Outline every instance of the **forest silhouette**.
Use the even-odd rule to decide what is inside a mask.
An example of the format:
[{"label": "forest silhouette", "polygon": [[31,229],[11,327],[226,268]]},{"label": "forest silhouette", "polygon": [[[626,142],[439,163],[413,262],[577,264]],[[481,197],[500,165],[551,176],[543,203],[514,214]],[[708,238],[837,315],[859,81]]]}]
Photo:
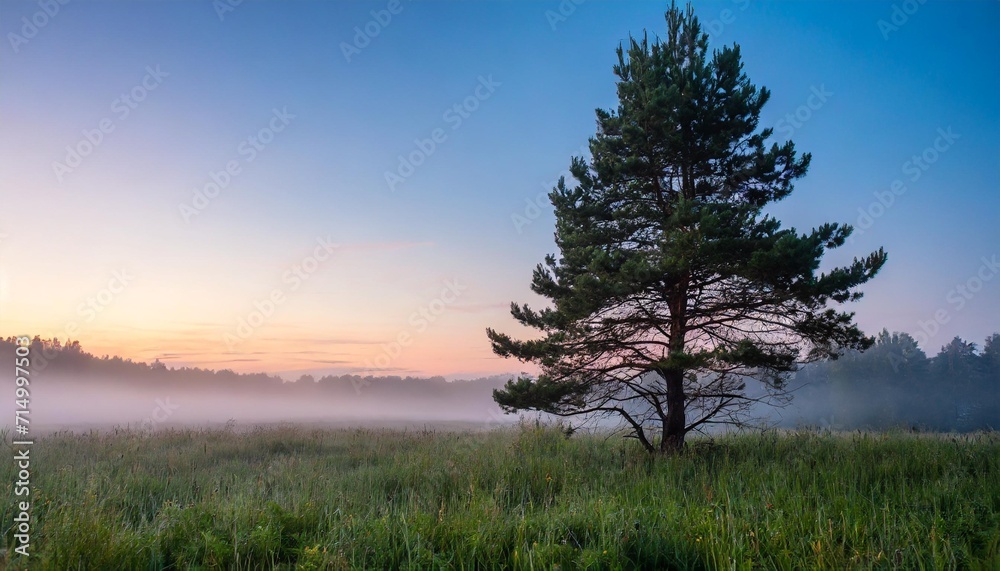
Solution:
[{"label": "forest silhouette", "polygon": [[[444,377],[363,376],[354,374],[297,377],[291,380],[267,373],[247,373],[191,367],[172,368],[160,362],[146,363],[116,356],[96,356],[87,352],[79,342],[35,337],[31,340],[33,400],[38,424],[58,426],[125,424],[142,420],[166,398],[178,412],[164,421],[164,425],[221,422],[233,418],[247,422],[311,421],[336,423],[369,421],[462,422],[488,425],[517,419],[500,415],[491,394],[514,375],[498,375],[468,380],[447,381]],[[784,427],[817,427],[838,430],[903,428],[908,430],[965,432],[1000,428],[1000,332],[990,335],[981,346],[956,336],[930,358],[908,333],[881,331],[868,351],[847,351],[841,358],[804,365],[790,382],[792,398],[785,407],[757,410],[763,422]],[[0,339],[0,365],[13,369],[15,337]]]}]

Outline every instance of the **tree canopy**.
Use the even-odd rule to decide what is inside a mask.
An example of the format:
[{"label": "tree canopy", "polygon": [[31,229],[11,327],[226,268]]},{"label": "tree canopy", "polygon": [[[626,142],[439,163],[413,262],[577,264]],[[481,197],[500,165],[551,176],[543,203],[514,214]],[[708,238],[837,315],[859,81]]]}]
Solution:
[{"label": "tree canopy", "polygon": [[[496,354],[539,365],[541,375],[512,380],[493,397],[506,411],[536,410],[559,415],[615,416],[649,451],[680,451],[687,433],[716,422],[739,422],[751,403],[781,393],[786,376],[801,362],[835,356],[848,349],[865,349],[873,342],[853,324],[853,315],[830,306],[861,298],[857,287],[872,278],[887,260],[882,249],[843,267],[818,272],[824,251],[843,246],[852,227],[831,222],[802,234],[763,212],[766,206],[787,196],[809,167],[810,155],[798,155],[792,142],[772,142],[773,128],[760,128],[760,113],[771,93],[752,84],[744,72],[739,45],[708,52],[708,40],[692,10],[672,6],[666,13],[666,38],[632,38],[617,50],[617,110],[597,110],[597,132],[589,141],[590,157],[573,157],[569,171],[577,184],[561,179],[549,196],[555,209],[558,256],[550,255],[534,271],[530,288],[552,302],[542,310],[513,302],[510,312],[517,322],[540,331],[539,338],[520,340],[493,329],[486,331]],[[761,382],[768,394],[748,390],[748,381]]]}]

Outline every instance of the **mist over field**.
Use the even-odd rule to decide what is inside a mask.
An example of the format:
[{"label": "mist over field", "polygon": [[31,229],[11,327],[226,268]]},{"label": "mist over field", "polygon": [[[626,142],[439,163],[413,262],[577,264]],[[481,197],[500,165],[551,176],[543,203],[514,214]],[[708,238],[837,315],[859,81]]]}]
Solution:
[{"label": "mist over field", "polygon": [[[144,387],[140,379],[123,379],[123,383],[134,383],[139,386],[123,388],[120,383],[70,377],[42,378],[35,389],[32,422],[41,430],[123,427],[151,428],[216,426],[232,420],[242,426],[287,422],[332,425],[380,425],[395,426],[447,422],[489,425],[498,410],[489,399],[489,390],[481,387],[473,391],[457,389],[451,394],[423,386],[418,394],[392,395],[375,387],[366,397],[357,395],[349,384],[347,390],[310,390],[304,387],[279,386],[275,388],[241,389],[235,394],[223,388],[170,387]],[[494,382],[490,388],[502,385]],[[411,381],[423,385],[424,381]]]},{"label": "mist over field", "polygon": [[[165,366],[126,362],[120,359],[98,359],[75,348],[70,350],[44,351],[53,357],[31,374],[32,406],[31,424],[37,430],[108,428],[116,426],[150,429],[184,426],[197,427],[221,425],[231,421],[243,426],[274,423],[308,423],[328,425],[355,425],[418,426],[423,423],[445,423],[483,427],[505,422],[491,396],[492,389],[501,387],[507,377],[491,377],[465,381],[447,381],[442,377],[417,379],[393,377],[328,376],[315,379],[309,375],[290,382],[277,376],[194,369],[169,370]],[[13,368],[13,345],[3,340],[4,358],[0,358],[0,366]],[[43,345],[35,344],[41,356]],[[13,406],[6,411],[13,418]]]},{"label": "mist over field", "polygon": [[[417,427],[429,424],[441,427],[490,428],[519,421],[517,415],[504,415],[493,399],[493,393],[516,375],[501,375],[465,380],[344,375],[315,378],[309,374],[290,381],[274,375],[193,369],[171,369],[159,363],[135,363],[116,358],[96,358],[76,344],[66,346],[37,338],[31,347],[41,359],[32,376],[32,428],[45,431],[121,427],[155,430],[171,427],[209,427],[235,423],[244,427],[256,424],[291,423],[331,426],[373,426]],[[756,426],[841,430],[866,429],[901,429],[931,431],[967,431],[1000,428],[1000,335],[991,336],[981,348],[957,338],[929,359],[908,335],[881,333],[874,347],[865,353],[850,353],[837,360],[808,364],[788,379],[788,395],[770,399],[766,385],[749,384],[748,395],[761,400],[748,411]],[[577,427],[602,430],[614,427],[606,418],[572,418]],[[13,368],[14,342],[0,339],[0,367]],[[13,418],[13,402],[4,413]],[[557,417],[542,414],[540,418],[552,421]],[[713,433],[724,428],[705,428]]]}]

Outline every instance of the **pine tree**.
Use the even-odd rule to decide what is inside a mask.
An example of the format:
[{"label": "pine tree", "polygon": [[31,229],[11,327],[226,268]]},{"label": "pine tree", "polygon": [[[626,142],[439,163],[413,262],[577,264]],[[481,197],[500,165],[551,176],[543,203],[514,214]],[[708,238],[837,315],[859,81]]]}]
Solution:
[{"label": "pine tree", "polygon": [[[589,143],[591,158],[573,157],[569,170],[578,183],[573,187],[561,179],[550,195],[556,214],[556,241],[561,257],[549,256],[533,271],[532,290],[551,300],[551,307],[538,310],[514,303],[511,314],[520,323],[541,331],[541,339],[518,340],[489,328],[487,332],[495,354],[539,365],[542,374],[511,381],[493,397],[506,411],[537,410],[559,415],[617,416],[648,451],[681,451],[686,433],[712,423],[741,421],[752,403],[781,393],[787,376],[800,362],[834,356],[846,349],[865,349],[873,342],[853,324],[853,315],[827,306],[861,298],[855,287],[871,279],[887,260],[882,249],[847,266],[816,274],[824,251],[844,245],[852,227],[831,223],[801,234],[762,212],[764,207],[787,196],[808,168],[810,155],[797,156],[792,142],[768,145],[773,129],[758,129],[760,111],[770,97],[767,89],[754,87],[743,72],[739,46],[708,52],[708,40],[690,6],[684,11],[673,6],[666,12],[666,39],[650,41],[646,35],[617,49],[618,110],[597,110],[598,131]],[[766,392],[748,389],[747,381],[768,388]]]}]

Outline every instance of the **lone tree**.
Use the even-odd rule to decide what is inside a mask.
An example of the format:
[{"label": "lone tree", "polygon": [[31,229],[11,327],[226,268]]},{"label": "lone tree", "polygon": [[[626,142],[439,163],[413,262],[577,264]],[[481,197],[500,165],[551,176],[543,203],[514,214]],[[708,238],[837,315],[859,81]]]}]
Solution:
[{"label": "lone tree", "polygon": [[562,256],[549,255],[533,272],[531,290],[551,300],[551,307],[539,310],[512,303],[511,313],[519,323],[542,331],[541,339],[518,340],[492,329],[486,330],[495,354],[539,365],[542,374],[510,381],[493,397],[505,411],[534,410],[562,416],[619,416],[623,427],[650,452],[680,452],[687,433],[711,423],[744,422],[752,404],[786,396],[785,381],[801,362],[835,357],[848,348],[865,349],[873,342],[853,324],[854,315],[827,307],[861,298],[855,288],[871,279],[887,260],[882,249],[844,267],[817,273],[824,250],[842,246],[853,228],[831,222],[802,235],[761,212],[766,205],[786,197],[809,166],[810,154],[797,156],[792,142],[767,145],[773,129],[758,129],[760,111],[769,98],[768,90],[754,86],[743,72],[738,45],[708,53],[708,40],[690,6],[683,12],[674,5],[666,12],[666,41],[630,38],[628,49],[617,48],[618,111],[597,110],[598,133],[588,141],[591,158],[573,157],[569,171],[579,184],[571,187],[563,178],[549,195],[556,213],[556,241]]}]

